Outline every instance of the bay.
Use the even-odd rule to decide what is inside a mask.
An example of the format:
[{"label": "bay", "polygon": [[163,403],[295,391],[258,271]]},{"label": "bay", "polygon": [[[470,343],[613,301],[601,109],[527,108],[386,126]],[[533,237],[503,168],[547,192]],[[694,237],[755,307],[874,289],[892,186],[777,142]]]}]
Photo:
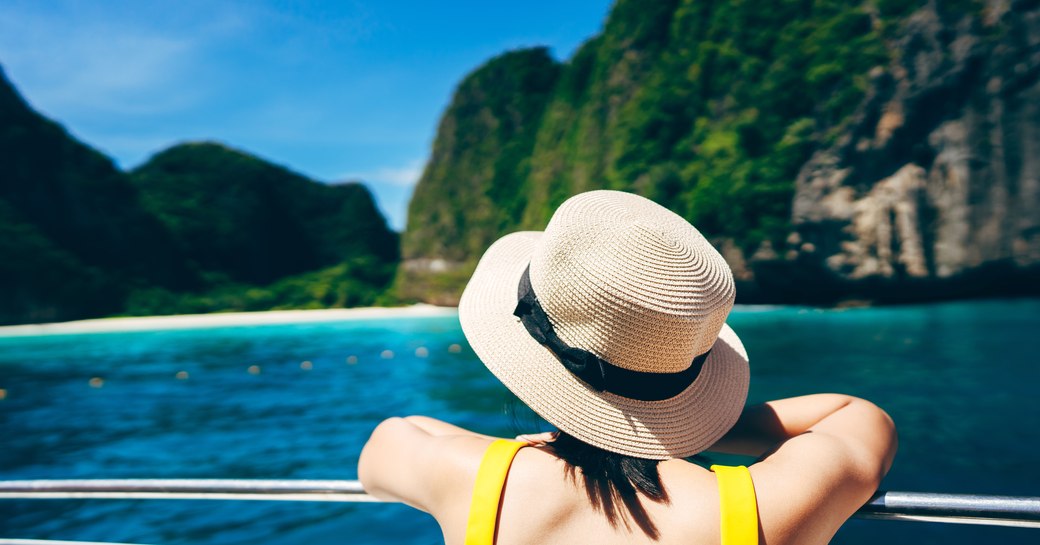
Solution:
[{"label": "bay", "polygon": [[[73,478],[224,478],[355,479],[358,453],[372,427],[393,415],[426,414],[486,433],[509,436],[541,425],[482,366],[465,342],[455,316],[246,327],[0,338],[0,435],[0,479]],[[848,393],[876,401],[894,417],[900,433],[900,451],[883,489],[1040,496],[1040,473],[1033,464],[1040,441],[1040,405],[1034,402],[1040,377],[1040,300],[1007,300],[864,309],[824,310],[793,307],[738,307],[728,321],[747,345],[753,369],[750,402],[823,391]],[[0,538],[65,539],[165,544],[237,544],[440,543],[440,533],[431,518],[401,505],[247,502],[67,500],[0,500]],[[906,522],[851,520],[837,535],[833,543],[920,544],[1039,541],[1040,531]]]}]

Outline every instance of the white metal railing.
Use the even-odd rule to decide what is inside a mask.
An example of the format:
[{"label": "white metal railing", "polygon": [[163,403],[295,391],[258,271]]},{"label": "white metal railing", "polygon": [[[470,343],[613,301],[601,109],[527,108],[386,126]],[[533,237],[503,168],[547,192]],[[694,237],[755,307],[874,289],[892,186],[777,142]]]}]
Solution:
[{"label": "white metal railing", "polygon": [[365,492],[360,482],[353,480],[263,480],[241,479],[74,479],[70,480],[44,480],[0,481],[0,499],[143,499],[307,501],[350,502],[380,502]]},{"label": "white metal railing", "polygon": [[109,542],[92,542],[78,541],[56,540],[21,539],[0,539],[0,545],[143,545],[141,544],[133,544]]},{"label": "white metal railing", "polygon": [[[91,479],[87,480],[40,480],[0,481],[0,499],[81,499],[90,498],[113,499],[322,501],[334,502],[373,502],[380,501],[368,495],[358,481],[348,480],[160,479],[121,479],[113,480]],[[1040,497],[1023,497],[880,491],[853,516],[862,518],[1040,528]],[[13,545],[16,541],[0,539],[0,545]],[[31,543],[24,539],[16,543]]]}]

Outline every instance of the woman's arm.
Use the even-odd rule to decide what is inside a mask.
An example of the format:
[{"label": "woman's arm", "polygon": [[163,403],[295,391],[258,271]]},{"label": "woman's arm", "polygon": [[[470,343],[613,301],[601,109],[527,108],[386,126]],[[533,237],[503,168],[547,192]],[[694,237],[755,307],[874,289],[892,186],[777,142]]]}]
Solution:
[{"label": "woman's arm", "polygon": [[843,522],[870,498],[891,466],[897,446],[895,427],[890,417],[881,409],[869,401],[840,394],[818,394],[768,402],[748,409],[733,430],[720,444],[728,450],[756,454],[768,451],[751,469],[759,502],[762,535],[768,543],[827,543]]},{"label": "woman's arm", "polygon": [[416,415],[416,416],[406,416],[402,419],[431,435],[436,436],[468,436],[484,438],[493,440],[495,437],[477,433],[446,422],[429,417]]},{"label": "woman's arm", "polygon": [[716,452],[760,456],[773,451],[777,446],[787,440],[807,432],[824,422],[847,421],[849,413],[858,412],[873,413],[866,428],[856,425],[850,431],[857,433],[863,431],[879,435],[876,439],[883,443],[876,446],[876,450],[892,452],[878,452],[890,462],[895,450],[894,426],[886,413],[868,401],[848,395],[827,393],[802,396],[771,401],[746,408],[735,425],[727,434],[708,450]]},{"label": "woman's arm", "polygon": [[403,418],[389,418],[378,425],[363,448],[358,465],[359,479],[367,492],[377,498],[389,501],[399,501],[434,514],[449,495],[457,491],[459,482],[468,467],[467,459],[476,456],[477,461],[488,443],[495,438],[472,432],[429,417],[410,416]]}]

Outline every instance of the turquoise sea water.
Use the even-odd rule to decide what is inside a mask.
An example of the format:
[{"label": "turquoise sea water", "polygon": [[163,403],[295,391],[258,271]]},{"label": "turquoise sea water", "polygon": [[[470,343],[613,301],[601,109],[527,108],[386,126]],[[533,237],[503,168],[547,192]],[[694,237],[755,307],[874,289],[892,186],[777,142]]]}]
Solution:
[{"label": "turquoise sea water", "polygon": [[[0,338],[0,387],[8,393],[0,403],[0,479],[71,478],[283,478],[355,479],[357,455],[368,433],[383,417],[423,413],[491,434],[515,435],[511,395],[486,372],[466,344],[455,317],[191,330]],[[729,321],[748,347],[752,368],[751,402],[821,391],[844,392],[872,399],[892,414],[900,431],[900,453],[882,488],[893,490],[1025,495],[1040,495],[1040,472],[1034,463],[1040,442],[1040,405],[1036,401],[1040,375],[1040,300],[1020,300],[832,311],[782,307],[737,309]],[[158,544],[243,544],[438,543],[441,535],[430,517],[399,505],[248,502],[66,500],[0,501],[0,537],[112,541]],[[1040,543],[1040,530],[972,527],[921,523],[852,520],[833,541],[836,544]],[[99,389],[88,385],[93,376],[105,380]],[[246,372],[250,365],[260,366],[260,374]],[[415,355],[421,346],[429,356]]]}]

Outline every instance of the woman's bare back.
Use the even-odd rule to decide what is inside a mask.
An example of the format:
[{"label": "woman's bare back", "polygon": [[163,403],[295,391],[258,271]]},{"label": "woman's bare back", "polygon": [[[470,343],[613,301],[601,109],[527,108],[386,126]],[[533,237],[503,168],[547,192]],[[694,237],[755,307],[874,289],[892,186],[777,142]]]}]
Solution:
[{"label": "woman's bare back", "polygon": [[672,460],[660,464],[661,479],[669,495],[668,503],[655,502],[641,495],[637,496],[649,520],[659,532],[659,538],[655,540],[642,530],[622,506],[618,511],[620,519],[613,525],[609,524],[603,510],[593,505],[580,479],[568,477],[564,463],[546,449],[526,448],[520,451],[510,473],[501,508],[499,530],[497,543],[501,545],[520,545],[534,542],[552,544],[594,543],[607,545],[616,544],[681,544],[719,543],[719,508],[714,475],[703,468],[682,460]]},{"label": "woman's bare back", "polygon": [[[746,410],[737,426],[712,450],[748,454],[771,450],[750,467],[757,497],[761,542],[771,545],[827,543],[851,514],[871,497],[890,465],[896,449],[895,428],[885,412],[865,400],[834,394],[820,394],[775,401]],[[719,498],[714,473],[682,459],[665,460],[657,466],[670,502],[661,504],[640,496],[641,504],[659,532],[659,539],[654,540],[629,518],[629,524],[610,525],[602,509],[594,505],[579,479],[569,478],[566,464],[546,446],[522,448],[513,462],[504,488],[496,544],[505,545],[554,543],[719,544],[720,536]],[[358,473],[367,490],[378,497],[402,501],[432,514],[442,526],[447,544],[463,544],[474,482],[483,454],[495,438],[478,434],[427,417],[389,419],[378,427],[363,451]]]}]

